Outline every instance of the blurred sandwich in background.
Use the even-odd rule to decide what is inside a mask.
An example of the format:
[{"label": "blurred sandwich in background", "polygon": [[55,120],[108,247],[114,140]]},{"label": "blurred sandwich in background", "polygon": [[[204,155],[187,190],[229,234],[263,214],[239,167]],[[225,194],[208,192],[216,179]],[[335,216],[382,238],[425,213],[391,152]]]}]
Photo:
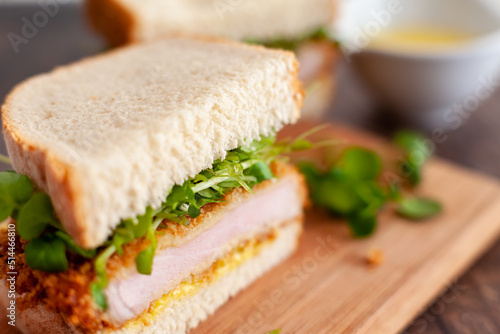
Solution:
[{"label": "blurred sandwich in background", "polygon": [[233,0],[149,0],[145,1],[125,0],[87,0],[87,11],[92,24],[108,41],[110,45],[115,46],[158,39],[174,35],[200,35],[222,37],[290,50],[296,53],[301,64],[300,77],[307,93],[303,109],[303,117],[317,118],[323,115],[332,100],[336,82],[335,78],[336,66],[339,58],[337,46],[327,34],[335,20],[338,0],[255,0],[251,1]]}]

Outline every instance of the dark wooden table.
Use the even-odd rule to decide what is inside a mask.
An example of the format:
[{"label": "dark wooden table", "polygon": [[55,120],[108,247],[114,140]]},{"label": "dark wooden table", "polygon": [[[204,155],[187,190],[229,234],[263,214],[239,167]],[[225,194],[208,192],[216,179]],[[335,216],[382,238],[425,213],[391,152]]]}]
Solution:
[{"label": "dark wooden table", "polygon": [[[0,98],[2,99],[15,84],[32,75],[50,70],[55,66],[68,63],[88,55],[96,54],[105,50],[105,43],[94,35],[85,22],[81,7],[77,5],[58,6],[56,13],[33,31],[24,31],[29,33],[23,36],[23,27],[26,20],[33,23],[33,18],[42,8],[38,5],[20,5],[12,6],[2,5],[0,0]],[[497,243],[493,248],[456,282],[451,284],[449,289],[411,325],[404,333],[496,334],[500,333],[500,243]],[[500,178],[500,92],[469,117],[464,125],[455,131],[448,133],[447,141],[437,146],[436,153],[440,156],[477,170]],[[379,106],[368,91],[347,65],[340,67],[339,79],[340,83],[331,111],[327,115],[328,119],[377,133],[388,137],[399,125],[394,119],[382,112],[383,108]],[[17,53],[13,46],[11,40],[18,40]],[[1,152],[6,151],[2,142]]]}]

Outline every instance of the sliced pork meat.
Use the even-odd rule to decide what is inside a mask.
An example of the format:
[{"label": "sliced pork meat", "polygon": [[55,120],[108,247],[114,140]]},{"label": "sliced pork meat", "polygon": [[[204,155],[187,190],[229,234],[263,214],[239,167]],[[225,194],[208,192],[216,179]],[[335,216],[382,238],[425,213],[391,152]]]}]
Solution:
[{"label": "sliced pork meat", "polygon": [[286,177],[258,192],[230,211],[213,226],[185,244],[175,247],[168,247],[155,254],[152,275],[142,275],[136,272],[131,274],[124,278],[118,278],[110,282],[106,292],[109,307],[108,316],[114,325],[121,325],[126,321],[137,316],[149,308],[149,304],[174,288],[193,273],[198,273],[204,271],[216,260],[221,257],[241,242],[246,240],[259,233],[267,231],[301,215],[303,199],[300,190],[301,185],[292,177]]}]

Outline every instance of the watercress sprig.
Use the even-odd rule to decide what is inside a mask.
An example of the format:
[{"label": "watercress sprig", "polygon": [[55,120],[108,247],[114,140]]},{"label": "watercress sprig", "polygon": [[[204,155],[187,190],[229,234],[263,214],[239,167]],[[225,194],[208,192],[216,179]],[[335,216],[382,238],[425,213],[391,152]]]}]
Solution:
[{"label": "watercress sprig", "polygon": [[405,154],[399,166],[404,175],[411,186],[416,186],[421,182],[422,176],[422,168],[432,154],[430,147],[426,143],[427,139],[419,133],[407,130],[401,130],[394,136],[394,143],[404,150]]},{"label": "watercress sprig", "polygon": [[309,41],[326,41],[332,43],[332,45],[338,45],[338,41],[330,34],[327,27],[322,27],[306,32],[300,35],[295,38],[288,39],[284,38],[278,38],[271,40],[263,42],[258,40],[252,39],[247,40],[247,43],[254,44],[260,44],[272,48],[277,48],[292,51],[296,51],[298,47]]},{"label": "watercress sprig", "polygon": [[[335,215],[345,218],[352,235],[357,238],[363,238],[372,235],[376,229],[378,212],[389,202],[396,202],[396,211],[400,216],[412,220],[421,220],[431,218],[442,211],[442,206],[434,200],[416,197],[404,197],[401,192],[401,184],[395,183],[384,184],[379,181],[379,177],[382,171],[382,160],[375,152],[361,147],[349,147],[343,151],[338,160],[327,171],[322,171],[313,163],[302,162],[298,166],[306,178],[313,202],[318,205],[326,208]],[[399,132],[395,139],[396,143],[405,150],[405,154],[408,158],[418,150],[422,159],[406,161],[414,161],[411,167],[415,174],[406,174],[411,184],[416,185],[421,179],[421,169],[424,161],[430,157],[430,153],[425,148],[424,142],[425,138],[418,134],[410,132]]]}]

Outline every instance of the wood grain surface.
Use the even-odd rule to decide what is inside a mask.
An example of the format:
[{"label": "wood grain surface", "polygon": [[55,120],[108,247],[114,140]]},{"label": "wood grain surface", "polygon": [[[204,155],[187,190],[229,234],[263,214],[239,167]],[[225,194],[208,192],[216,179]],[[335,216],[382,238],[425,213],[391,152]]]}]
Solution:
[{"label": "wood grain surface", "polygon": [[[19,52],[15,52],[6,36],[10,33],[21,34],[24,16],[29,19],[41,9],[40,5],[3,5],[0,0],[0,99],[2,99],[15,84],[32,75],[50,70],[55,66],[73,61],[103,51],[106,45],[89,29],[80,6],[68,5],[61,5],[57,14],[26,43],[19,46]],[[428,333],[433,334],[500,334],[500,251],[500,243],[498,242],[476,264],[457,281],[450,286],[429,308],[422,310],[422,314],[404,330],[405,333],[414,334]],[[459,128],[447,133],[447,140],[436,146],[436,154],[457,163],[500,178],[500,113],[500,93],[497,93],[469,116]],[[384,136],[389,135],[402,124],[392,118],[357,77],[350,66],[344,65],[339,72],[339,91],[330,112],[325,116],[328,120],[371,131]],[[5,154],[5,149],[2,144],[1,151]]]},{"label": "wood grain surface", "polygon": [[[282,328],[284,333],[355,333],[388,334],[400,332],[432,301],[450,285],[482,253],[496,240],[500,232],[500,185],[496,180],[471,172],[439,159],[435,159],[426,167],[424,184],[418,190],[419,194],[439,199],[444,204],[445,210],[441,216],[430,221],[418,223],[410,222],[398,217],[389,209],[381,215],[379,230],[373,237],[365,240],[355,240],[350,237],[345,225],[318,209],[310,210],[307,215],[304,235],[299,250],[293,257],[267,274],[224,306],[192,333],[262,333],[277,328]],[[380,151],[388,151],[378,139],[343,128],[333,127],[329,131],[336,137],[348,138],[348,143],[368,145]],[[367,261],[367,253],[374,248],[384,253],[384,262],[378,266],[370,266]],[[462,291],[457,286],[445,300],[450,301]]]}]

